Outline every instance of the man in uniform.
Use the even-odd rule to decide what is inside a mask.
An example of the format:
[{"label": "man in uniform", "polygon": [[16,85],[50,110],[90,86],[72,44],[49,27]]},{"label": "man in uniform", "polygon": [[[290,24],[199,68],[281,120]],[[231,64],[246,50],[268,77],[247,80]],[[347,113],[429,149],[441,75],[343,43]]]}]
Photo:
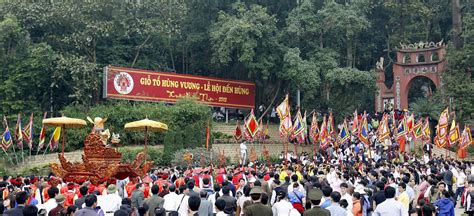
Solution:
[{"label": "man in uniform", "polygon": [[272,210],[270,207],[261,203],[261,199],[263,192],[262,188],[260,187],[255,187],[251,189],[250,195],[252,200],[252,204],[244,208],[244,214],[248,216],[271,216],[273,215]]},{"label": "man in uniform", "polygon": [[318,189],[312,188],[308,193],[308,198],[309,198],[311,202],[312,208],[305,211],[303,215],[304,216],[330,216],[330,212],[327,210],[326,209],[322,209],[319,205],[321,201],[322,197],[322,191]]}]

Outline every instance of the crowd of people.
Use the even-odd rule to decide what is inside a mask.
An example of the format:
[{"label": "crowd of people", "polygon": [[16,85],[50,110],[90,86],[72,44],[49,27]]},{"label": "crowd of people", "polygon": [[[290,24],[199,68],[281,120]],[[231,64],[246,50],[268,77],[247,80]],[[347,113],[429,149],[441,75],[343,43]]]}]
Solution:
[{"label": "crowd of people", "polygon": [[298,216],[326,215],[339,216],[400,216],[411,215],[428,216],[432,215],[447,216],[455,216],[455,208],[463,208],[466,215],[474,215],[474,163],[432,154],[432,145],[425,140],[420,157],[412,149],[414,142],[407,136],[407,151],[400,149],[396,139],[388,139],[380,143],[371,124],[377,123],[377,115],[370,120],[368,137],[371,145],[362,144],[355,135],[341,145],[330,145],[313,153],[282,152],[277,163],[252,161],[247,163],[247,147],[245,142],[240,144],[241,158],[240,163],[216,168],[196,164],[185,167],[177,166],[157,167],[145,176],[129,177],[122,179],[102,179],[91,181],[85,178],[60,178],[51,174],[47,176],[4,176],[0,184],[1,197],[0,212],[6,215],[46,215],[50,216],[63,215],[93,216],[116,215],[156,215],[185,216],[192,215],[209,216],[213,215],[246,216]]},{"label": "crowd of people", "polygon": [[258,163],[247,166],[229,166],[217,169],[205,168],[186,168],[176,167],[158,168],[142,178],[110,179],[103,179],[95,185],[83,179],[61,179],[52,175],[45,177],[30,176],[4,177],[0,185],[3,201],[0,207],[0,212],[6,215],[171,215],[256,215],[260,216],[267,215],[283,216],[292,215],[348,215],[361,216],[372,215],[376,216],[405,215],[415,214],[425,216],[433,215],[454,216],[455,207],[462,208],[469,215],[474,215],[474,172],[474,164],[448,159],[435,155],[426,163],[409,156],[406,161],[391,161],[369,158],[351,163],[340,163],[335,160],[320,162],[316,159],[307,161],[303,152],[299,159],[286,161],[284,157],[280,163],[269,165],[265,163]]}]

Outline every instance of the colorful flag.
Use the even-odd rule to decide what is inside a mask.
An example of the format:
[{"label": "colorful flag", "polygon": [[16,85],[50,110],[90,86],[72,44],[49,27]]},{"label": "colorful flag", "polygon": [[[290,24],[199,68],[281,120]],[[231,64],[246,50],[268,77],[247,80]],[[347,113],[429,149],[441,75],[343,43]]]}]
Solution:
[{"label": "colorful flag", "polygon": [[398,138],[407,134],[408,132],[408,130],[406,122],[406,118],[403,118],[399,123],[399,124],[396,131],[396,137]]},{"label": "colorful flag", "polygon": [[311,137],[312,141],[312,142],[316,144],[319,140],[319,129],[317,119],[316,113],[314,111],[313,114],[311,125],[309,136]]},{"label": "colorful flag", "polygon": [[339,133],[339,137],[338,135],[339,140],[339,144],[341,144],[341,145],[348,141],[350,138],[350,133],[348,129],[347,121],[348,120],[344,119],[343,127],[341,129]]},{"label": "colorful flag", "polygon": [[16,123],[15,133],[14,133],[16,141],[17,141],[17,146],[18,144],[19,148],[23,148],[23,136],[21,122],[21,114],[18,114],[17,125]]},{"label": "colorful flag", "polygon": [[384,115],[377,131],[378,138],[380,142],[386,141],[384,140],[388,138],[389,138],[390,134],[390,130],[388,124],[388,116],[389,115],[385,114]]},{"label": "colorful flag", "polygon": [[24,140],[28,143],[28,147],[31,149],[32,149],[33,135],[33,115],[35,114],[31,113],[30,120],[28,124],[23,128],[22,133]]},{"label": "colorful flag", "polygon": [[324,116],[320,131],[320,136],[319,134],[320,141],[320,145],[322,149],[326,148],[330,142],[329,139],[327,131],[327,123],[326,116]]},{"label": "colorful flag", "polygon": [[459,141],[460,136],[459,125],[456,125],[455,120],[454,118],[453,118],[449,133],[449,137],[448,142],[449,140],[449,146],[454,146],[457,141]]},{"label": "colorful flag", "polygon": [[355,135],[356,135],[359,129],[358,117],[357,110],[355,110],[354,115],[352,129],[352,134]]},{"label": "colorful flag", "polygon": [[412,113],[408,118],[406,121],[407,131],[408,134],[413,132],[412,130],[414,126],[414,114]]},{"label": "colorful flag", "polygon": [[458,157],[462,159],[464,159],[465,158],[467,154],[467,150],[466,148],[473,143],[472,137],[471,133],[470,128],[465,125],[464,130],[461,135],[459,148],[458,149]]},{"label": "colorful flag", "polygon": [[423,124],[422,119],[419,119],[417,123],[414,125],[413,130],[413,134],[416,139],[422,138],[423,134]]},{"label": "colorful flag", "polygon": [[259,129],[259,125],[257,120],[254,114],[254,110],[252,109],[247,120],[245,124],[246,131],[247,131],[250,138],[252,140],[254,139],[256,134],[258,133]]},{"label": "colorful flag", "polygon": [[281,121],[286,118],[286,117],[290,115],[289,97],[288,94],[287,94],[283,102],[278,106],[277,106],[276,110]]},{"label": "colorful flag", "polygon": [[[292,139],[297,139],[298,143],[300,143],[302,142],[302,138],[301,138],[304,131],[305,130],[303,122],[303,118],[302,118],[300,110],[298,110],[294,121],[293,126]],[[304,143],[304,140],[303,141]]]},{"label": "colorful flag", "polygon": [[292,127],[293,129],[292,125],[291,114],[288,114],[284,119],[280,121],[280,126],[279,128],[280,136],[283,138],[291,135]]},{"label": "colorful flag", "polygon": [[279,129],[280,135],[283,138],[289,135],[291,135],[292,127],[292,123],[290,110],[289,99],[288,95],[287,94],[283,102],[278,106],[277,106],[276,110],[280,119],[280,125]]},{"label": "colorful flag", "polygon": [[50,149],[53,150],[57,148],[58,146],[61,133],[61,127],[56,127],[56,128],[53,133],[50,141]]},{"label": "colorful flag", "polygon": [[[39,140],[38,149],[42,149],[44,146],[46,134],[46,129],[43,123],[40,133],[39,138]],[[42,119],[45,119],[47,115],[47,112],[44,113],[44,118]]]},{"label": "colorful flag", "polygon": [[334,121],[332,112],[330,112],[330,113],[327,124],[328,130],[328,134],[333,137],[335,137],[336,133],[336,130],[334,128]]},{"label": "colorful flag", "polygon": [[366,145],[370,145],[368,134],[369,134],[367,118],[366,112],[364,110],[364,114],[362,120],[361,127],[360,127],[358,136],[360,141]]},{"label": "colorful flag", "polygon": [[305,143],[305,141],[308,135],[307,132],[307,113],[305,110],[304,116],[302,120],[303,131],[301,135],[300,134],[299,143],[301,144]]},{"label": "colorful flag", "polygon": [[463,132],[461,136],[460,145],[459,147],[463,149],[467,148],[469,145],[473,144],[473,141],[470,128],[469,127],[465,125]]},{"label": "colorful flag", "polygon": [[4,121],[3,119],[5,130],[5,131],[2,136],[2,148],[6,151],[12,145],[12,141],[11,132],[9,130],[8,123],[6,118],[4,115]]},{"label": "colorful flag", "polygon": [[242,131],[238,120],[237,123],[237,124],[233,135],[235,140],[238,142],[242,139]]},{"label": "colorful flag", "polygon": [[423,139],[428,140],[432,139],[431,138],[431,133],[429,125],[429,117],[426,117],[425,123],[422,130],[423,135]]},{"label": "colorful flag", "polygon": [[434,140],[435,144],[440,148],[444,148],[448,142],[447,138],[448,132],[448,128],[447,130],[449,115],[448,108],[446,108],[440,115],[440,116],[437,127],[437,133]]}]

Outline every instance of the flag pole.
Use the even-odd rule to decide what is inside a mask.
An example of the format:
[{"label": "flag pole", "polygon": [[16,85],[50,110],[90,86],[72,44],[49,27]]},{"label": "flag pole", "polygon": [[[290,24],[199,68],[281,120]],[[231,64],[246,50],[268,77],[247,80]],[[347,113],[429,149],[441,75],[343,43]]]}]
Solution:
[{"label": "flag pole", "polygon": [[18,159],[15,148],[15,144],[13,142],[12,144],[15,157],[16,164],[18,164]]},{"label": "flag pole", "polygon": [[47,144],[47,146],[43,154],[43,160],[44,158],[46,153],[50,146],[50,144]]},{"label": "flag pole", "polygon": [[24,163],[24,153],[23,142],[21,139],[20,143],[21,141],[21,146],[22,160],[23,165]]}]

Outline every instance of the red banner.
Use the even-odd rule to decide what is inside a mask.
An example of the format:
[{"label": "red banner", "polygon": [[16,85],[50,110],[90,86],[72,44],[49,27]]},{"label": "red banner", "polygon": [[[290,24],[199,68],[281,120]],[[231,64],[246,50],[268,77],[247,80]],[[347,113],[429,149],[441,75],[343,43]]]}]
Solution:
[{"label": "red banner", "polygon": [[188,96],[195,97],[200,101],[206,104],[213,106],[247,109],[254,108],[255,102],[255,84],[250,82],[242,81],[229,80],[207,77],[180,74],[164,72],[158,72],[127,68],[113,67],[109,66],[104,69],[104,98],[124,99],[128,100],[151,101],[176,102],[179,98]]}]

